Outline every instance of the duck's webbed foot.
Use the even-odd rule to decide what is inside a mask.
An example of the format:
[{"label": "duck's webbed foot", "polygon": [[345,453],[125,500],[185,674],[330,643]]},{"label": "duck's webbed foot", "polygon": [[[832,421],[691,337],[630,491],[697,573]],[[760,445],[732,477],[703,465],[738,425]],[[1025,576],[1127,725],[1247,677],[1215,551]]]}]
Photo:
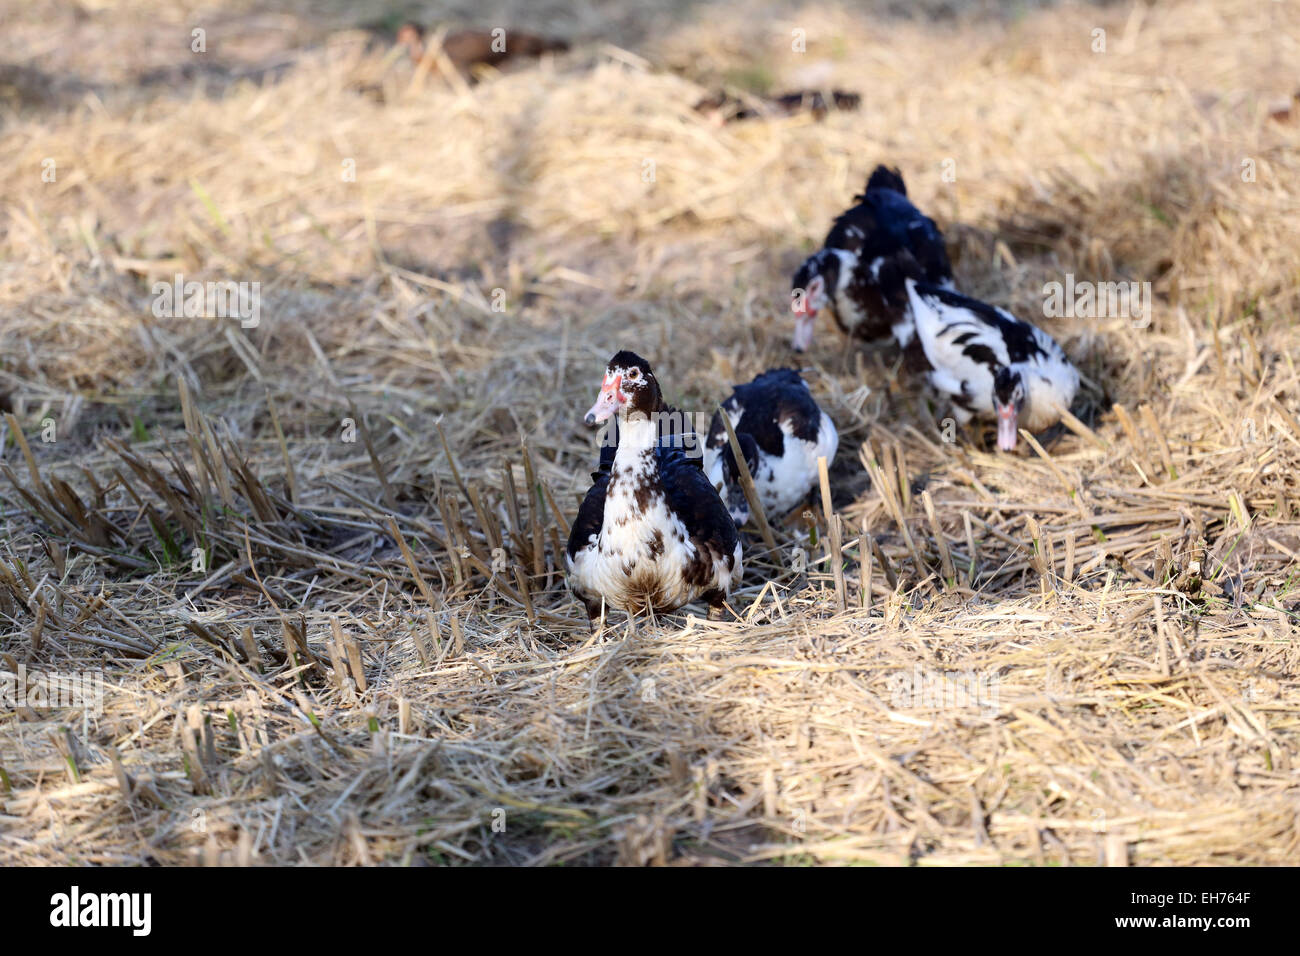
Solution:
[{"label": "duck's webbed foot", "polygon": [[600,599],[589,599],[583,598],[583,603],[588,617],[591,633],[596,633],[604,623],[604,601]]},{"label": "duck's webbed foot", "polygon": [[727,619],[727,609],[725,603],[725,595],[719,590],[714,590],[701,595],[701,600],[708,604],[709,608],[707,618],[711,621],[722,621]]}]

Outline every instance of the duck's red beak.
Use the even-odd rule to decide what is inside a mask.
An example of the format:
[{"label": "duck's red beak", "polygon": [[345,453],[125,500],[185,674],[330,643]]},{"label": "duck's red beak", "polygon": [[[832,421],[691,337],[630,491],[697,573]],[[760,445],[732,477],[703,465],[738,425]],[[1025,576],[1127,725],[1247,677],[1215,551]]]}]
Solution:
[{"label": "duck's red beak", "polygon": [[792,348],[798,352],[806,351],[811,345],[813,333],[815,314],[806,309],[796,312],[796,321],[794,334],[791,343]]},{"label": "duck's red beak", "polygon": [[997,417],[998,448],[1005,451],[1011,451],[1015,449],[1018,438],[1018,413],[1014,404],[1001,405],[995,402]]},{"label": "duck's red beak", "polygon": [[806,290],[793,290],[792,295],[792,310],[796,318],[795,330],[791,343],[792,349],[797,352],[806,351],[811,345],[814,321],[817,315],[817,309],[811,306],[812,297],[819,294],[822,287],[822,280],[816,276]]},{"label": "duck's red beak", "polygon": [[620,390],[621,376],[607,372],[597,399],[585,417],[586,424],[595,424],[604,422],[617,412],[627,401],[627,396]]}]

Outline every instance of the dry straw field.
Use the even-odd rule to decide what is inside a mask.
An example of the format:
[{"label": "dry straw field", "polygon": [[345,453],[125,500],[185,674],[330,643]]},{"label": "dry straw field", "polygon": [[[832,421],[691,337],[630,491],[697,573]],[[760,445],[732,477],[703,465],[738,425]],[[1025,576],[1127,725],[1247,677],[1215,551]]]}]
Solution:
[{"label": "dry straw field", "polygon": [[[0,705],[0,864],[780,864],[1053,865],[1278,864],[1300,857],[1300,591],[1300,373],[1300,108],[1293,109],[1300,30],[1296,4],[1234,0],[1109,4],[645,2],[635,4],[230,2],[31,0],[0,12],[0,397],[3,407],[0,671],[103,672],[103,710]],[[631,347],[651,360],[674,405],[708,413],[736,381],[790,362],[789,278],[879,161],[900,167],[915,201],[944,228],[961,289],[1045,324],[1085,375],[1073,422],[1005,455],[974,431],[944,436],[944,413],[887,346],[850,345],[826,322],[800,363],[842,433],[831,503],[844,528],[841,561],[830,561],[822,505],[773,521],[775,550],[750,528],[735,620],[707,622],[703,609],[593,635],[564,582],[559,548],[597,455],[581,420],[613,350]],[[403,19],[562,35],[571,50],[473,81],[414,68],[390,38]],[[691,107],[722,86],[752,93],[834,86],[863,94],[860,111],[714,124]],[[1153,319],[1044,317],[1043,286],[1063,279],[1151,281]],[[186,280],[260,283],[260,322],[158,316],[153,283]]]}]

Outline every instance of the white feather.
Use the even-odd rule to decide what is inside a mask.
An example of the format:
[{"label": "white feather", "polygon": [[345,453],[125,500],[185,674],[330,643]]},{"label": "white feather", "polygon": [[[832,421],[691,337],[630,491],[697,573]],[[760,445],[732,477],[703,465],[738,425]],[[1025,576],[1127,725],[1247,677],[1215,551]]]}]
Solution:
[{"label": "white feather", "polygon": [[1028,328],[1043,354],[1018,363],[1010,363],[1007,345],[998,329],[986,323],[981,316],[967,308],[950,304],[918,292],[910,278],[906,283],[917,335],[933,370],[929,376],[932,386],[938,391],[953,395],[963,395],[976,410],[990,414],[994,412],[993,390],[995,370],[965,354],[969,345],[983,345],[991,351],[999,364],[1020,372],[1026,387],[1026,398],[1020,421],[1021,427],[1038,432],[1060,420],[1060,409],[1068,409],[1078,389],[1079,375],[1058,344],[1047,333],[999,308],[997,312],[1012,322]]},{"label": "white feather", "polygon": [[[831,250],[840,261],[837,285],[831,297],[835,311],[846,329],[852,330],[869,317],[867,313],[857,305],[847,293],[847,289],[851,282],[859,260],[856,254],[847,250],[835,248]],[[881,259],[874,263],[874,268],[878,271]]]}]

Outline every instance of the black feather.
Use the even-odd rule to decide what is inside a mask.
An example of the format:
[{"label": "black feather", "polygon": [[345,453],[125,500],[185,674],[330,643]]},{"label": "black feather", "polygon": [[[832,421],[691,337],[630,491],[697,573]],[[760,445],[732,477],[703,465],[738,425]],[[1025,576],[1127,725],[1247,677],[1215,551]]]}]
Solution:
[{"label": "black feather", "polygon": [[[570,559],[574,559],[581,550],[588,545],[592,537],[599,535],[603,525],[606,494],[611,475],[612,463],[616,449],[613,445],[602,447],[600,471],[592,473],[593,483],[584,498],[571,527],[566,549]],[[608,451],[608,464],[605,460]]]},{"label": "black feather", "polygon": [[889,189],[906,196],[906,188],[900,172],[896,167],[891,169],[882,164],[877,166],[868,179],[865,192],[853,198],[855,202],[863,201],[867,192],[878,189]]},{"label": "black feather", "polygon": [[[945,305],[968,310],[981,322],[993,328],[1006,344],[1009,362],[1013,364],[1036,358],[1046,358],[1047,354],[1035,337],[1033,327],[1024,321],[1010,317],[986,303],[940,286],[917,282],[915,287],[918,294],[931,299],[937,299]],[[1001,364],[987,347],[980,345],[967,345],[963,351],[968,357],[994,368]]]},{"label": "black feather", "polygon": [[[747,384],[738,386],[722,406],[729,410],[744,409],[736,430],[738,439],[748,435],[762,452],[779,458],[785,453],[784,436],[779,424],[786,421],[795,437],[808,442],[816,442],[821,424],[821,410],[798,372],[792,369],[784,368],[766,371]],[[707,442],[709,448],[729,448],[729,443],[720,413],[715,413],[711,422]],[[741,442],[746,458],[750,457]],[[755,470],[755,463],[751,463],[751,471]]]},{"label": "black feather", "polygon": [[706,583],[713,578],[715,558],[723,560],[729,567],[733,566],[735,550],[739,542],[739,534],[722,500],[699,466],[679,450],[661,451],[659,458],[659,475],[668,507],[682,522],[696,548],[696,555],[686,573],[687,580],[700,584]]}]

